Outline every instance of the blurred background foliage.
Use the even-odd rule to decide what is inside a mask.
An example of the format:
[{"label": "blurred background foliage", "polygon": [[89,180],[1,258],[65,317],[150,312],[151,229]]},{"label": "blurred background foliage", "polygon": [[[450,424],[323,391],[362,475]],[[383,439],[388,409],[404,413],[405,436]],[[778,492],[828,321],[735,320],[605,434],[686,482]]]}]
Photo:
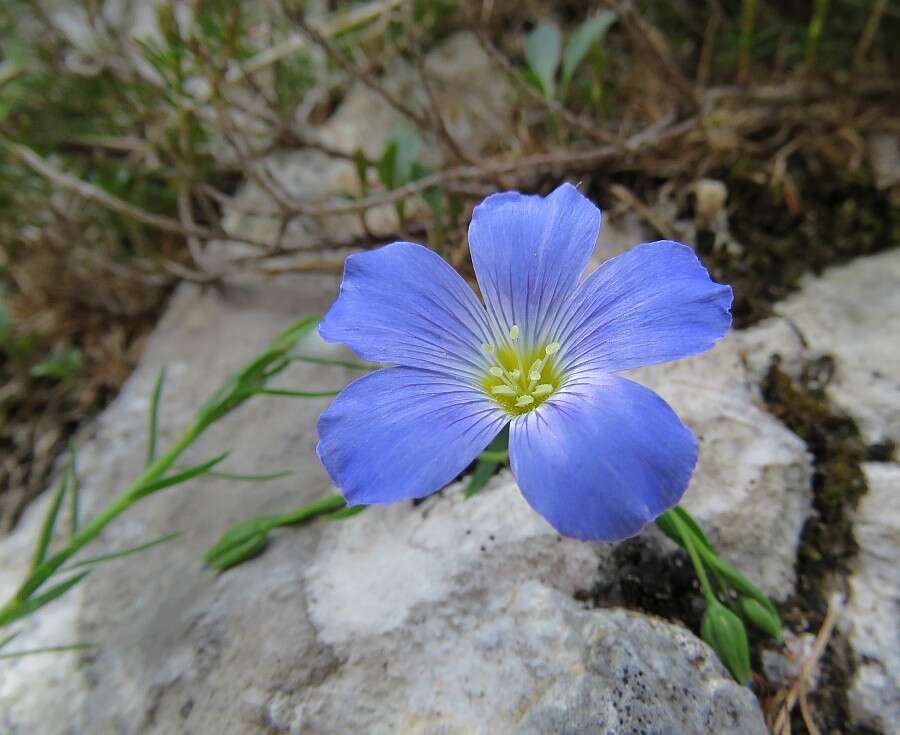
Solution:
[{"label": "blurred background foliage", "polygon": [[[191,0],[167,3],[6,0],[0,7],[0,528],[10,529],[25,503],[45,486],[54,459],[77,424],[113,397],[130,370],[169,290],[182,279],[214,286],[241,268],[269,272],[289,254],[309,253],[297,270],[334,271],[340,263],[328,250],[378,245],[396,235],[425,240],[466,273],[465,224],[470,205],[499,186],[540,190],[569,176],[613,214],[631,212],[650,230],[694,243],[716,276],[736,286],[736,322],[743,326],[766,316],[771,302],[786,295],[804,272],[897,242],[898,184],[877,153],[900,133],[897,68],[900,9],[884,0],[763,0],[544,2],[437,0],[338,2]],[[515,113],[505,144],[474,152],[450,134],[429,87],[423,57],[458,31],[469,31],[515,92]],[[384,97],[405,119],[377,156],[365,153],[364,141],[337,149],[317,135],[353,86],[363,84]],[[308,149],[354,165],[357,187],[329,201],[307,201],[272,177],[265,160],[274,153]],[[275,238],[261,239],[231,230],[225,214],[244,181],[265,190],[281,224]],[[352,242],[321,242],[314,248],[294,246],[287,233],[297,218],[323,218],[358,215],[365,235]],[[419,71],[429,104],[393,95],[382,79],[400,61]],[[371,234],[366,214],[385,203],[394,209],[395,232]],[[240,258],[220,244],[241,243]]]}]

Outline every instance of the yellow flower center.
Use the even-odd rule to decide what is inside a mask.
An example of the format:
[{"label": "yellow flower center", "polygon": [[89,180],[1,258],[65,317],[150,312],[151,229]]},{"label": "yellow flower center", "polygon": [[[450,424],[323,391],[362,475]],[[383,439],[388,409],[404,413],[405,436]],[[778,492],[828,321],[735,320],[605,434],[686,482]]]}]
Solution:
[{"label": "yellow flower center", "polygon": [[556,342],[551,342],[543,346],[525,351],[517,345],[521,329],[515,324],[509,329],[509,343],[498,346],[485,343],[481,346],[493,363],[479,383],[484,391],[506,411],[513,415],[520,415],[533,410],[547,399],[559,387],[561,377],[556,369],[554,356],[561,346]]}]

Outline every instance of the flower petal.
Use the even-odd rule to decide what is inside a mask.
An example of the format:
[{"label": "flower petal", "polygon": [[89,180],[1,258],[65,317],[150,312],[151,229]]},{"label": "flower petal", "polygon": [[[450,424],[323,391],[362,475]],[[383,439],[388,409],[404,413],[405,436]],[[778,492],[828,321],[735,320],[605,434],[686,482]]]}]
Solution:
[{"label": "flower petal", "polygon": [[538,409],[513,420],[510,431],[510,457],[512,470],[527,501],[561,534],[584,540],[614,541],[630,537],[680,499],[688,484],[697,459],[695,437],[661,398],[648,389],[618,376],[604,375],[570,383]]},{"label": "flower petal", "polygon": [[502,429],[508,418],[483,392],[460,381],[427,371],[398,367],[375,371],[350,384],[319,418],[317,454],[334,482],[350,505],[383,503],[426,496],[440,489],[462,472]]},{"label": "flower petal", "polygon": [[641,245],[604,263],[580,286],[559,329],[557,339],[564,345],[559,360],[563,370],[593,369],[606,372],[619,371],[681,358],[707,350],[726,333],[731,323],[732,289],[713,281],[690,247],[671,241],[661,241]]},{"label": "flower petal", "polygon": [[318,331],[326,341],[346,343],[360,358],[372,361],[416,367],[448,373],[481,374],[484,370],[484,357],[480,346],[491,338],[486,313],[472,290],[452,267],[433,251],[414,243],[397,242],[372,251],[350,255],[346,260],[340,295],[326,315]]},{"label": "flower petal", "polygon": [[526,195],[510,192],[490,196],[475,208],[468,233],[471,255],[479,285],[500,337],[507,334],[513,325],[519,326],[529,347],[543,338],[546,325],[575,288],[594,248],[600,227],[600,211],[570,184],[563,184],[546,197]]}]

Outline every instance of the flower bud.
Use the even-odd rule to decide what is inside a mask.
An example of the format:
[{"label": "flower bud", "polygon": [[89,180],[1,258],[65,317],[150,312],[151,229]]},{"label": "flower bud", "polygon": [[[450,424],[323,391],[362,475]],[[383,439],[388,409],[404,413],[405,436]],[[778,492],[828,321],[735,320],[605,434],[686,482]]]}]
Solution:
[{"label": "flower bud", "polygon": [[745,628],[740,618],[725,606],[714,601],[705,612],[701,625],[701,634],[704,641],[711,646],[736,681],[745,685],[749,680],[751,674],[749,656],[749,648]]},{"label": "flower bud", "polygon": [[205,555],[205,561],[218,570],[222,571],[259,555],[266,547],[271,524],[267,518],[256,518],[233,525]]},{"label": "flower bud", "polygon": [[764,632],[777,641],[781,639],[781,626],[779,618],[776,612],[763,605],[757,600],[751,597],[741,596],[739,600],[739,606],[742,616],[758,629]]}]

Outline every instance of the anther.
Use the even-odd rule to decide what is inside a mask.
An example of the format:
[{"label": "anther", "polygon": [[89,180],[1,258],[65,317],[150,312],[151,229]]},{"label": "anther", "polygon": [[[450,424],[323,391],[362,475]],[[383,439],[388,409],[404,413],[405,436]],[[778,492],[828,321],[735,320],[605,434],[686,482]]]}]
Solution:
[{"label": "anther", "polygon": [[534,403],[534,398],[530,395],[523,395],[518,398],[514,404],[518,407],[522,407],[527,406]]},{"label": "anther", "polygon": [[550,384],[539,384],[532,392],[533,395],[539,397],[549,395],[553,390],[553,386]]},{"label": "anther", "polygon": [[482,343],[481,347],[483,351],[484,351],[489,354],[494,354],[495,350],[494,346],[490,344],[486,343]]},{"label": "anther", "polygon": [[545,351],[545,355],[550,356],[558,352],[560,348],[560,344],[557,342],[551,342],[546,346]]},{"label": "anther", "polygon": [[518,380],[519,379],[521,375],[521,371],[518,369],[513,369],[515,370],[507,371],[507,375],[514,380]]},{"label": "anther", "polygon": [[509,331],[509,335],[510,339],[514,341],[518,339],[520,332],[519,326],[514,324],[510,327]]},{"label": "anther", "polygon": [[504,385],[499,385],[492,388],[492,394],[496,395],[515,396],[517,392],[516,390],[508,386]]},{"label": "anther", "polygon": [[494,377],[503,378],[504,372],[502,368],[495,366],[489,369],[489,371]]}]

